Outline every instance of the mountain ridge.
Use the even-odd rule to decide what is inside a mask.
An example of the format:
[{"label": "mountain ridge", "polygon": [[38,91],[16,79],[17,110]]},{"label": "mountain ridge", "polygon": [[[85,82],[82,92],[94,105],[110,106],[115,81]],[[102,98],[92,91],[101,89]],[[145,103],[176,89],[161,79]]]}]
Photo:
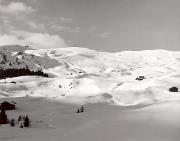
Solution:
[{"label": "mountain ridge", "polygon": [[[180,87],[180,81],[178,76],[180,76],[180,52],[161,50],[130,51],[124,51],[115,53],[101,52],[85,48],[73,47],[68,48],[48,49],[40,49],[36,50],[28,49],[22,51],[16,50],[1,49],[0,62],[4,61],[6,63],[1,63],[0,67],[5,69],[14,68],[18,69],[25,68],[35,71],[40,70],[45,73],[49,74],[49,78],[29,76],[24,76],[10,79],[0,80],[1,83],[0,88],[7,89],[12,88],[9,92],[9,96],[21,96],[25,95],[38,96],[50,98],[54,98],[68,102],[81,103],[83,102],[88,103],[94,103],[103,102],[120,105],[136,105],[142,103],[152,103],[157,101],[172,100],[180,100],[179,96],[169,93],[168,88],[172,86]],[[26,78],[32,80],[33,85],[26,82]],[[9,84],[11,81],[15,81],[17,84]],[[5,82],[9,80],[8,86]],[[19,81],[23,82],[20,86]],[[14,92],[13,87],[16,87]],[[7,92],[1,92],[4,93],[7,95]],[[24,88],[22,89],[22,84]]]}]

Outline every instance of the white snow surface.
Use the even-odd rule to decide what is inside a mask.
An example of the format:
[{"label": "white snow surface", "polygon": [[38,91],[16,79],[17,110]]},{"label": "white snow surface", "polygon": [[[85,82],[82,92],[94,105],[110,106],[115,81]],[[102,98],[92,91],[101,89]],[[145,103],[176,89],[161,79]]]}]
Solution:
[{"label": "white snow surface", "polygon": [[9,101],[13,100],[17,103],[16,108],[18,109],[10,111],[6,111],[9,119],[13,118],[17,121],[19,115],[29,115],[31,122],[30,128],[26,128],[20,129],[18,123],[16,123],[15,127],[10,127],[8,124],[0,126],[0,141],[179,141],[180,136],[179,131],[180,133],[180,102],[163,102],[146,106],[142,105],[123,107],[125,106],[119,106],[103,104],[85,104],[85,113],[76,113],[78,106],[73,104],[62,103],[58,101],[54,100],[49,100],[45,98],[40,98],[24,97],[22,98],[7,98],[3,99]]},{"label": "white snow surface", "polygon": [[[84,48],[74,47],[51,49],[41,49],[37,50],[27,49],[19,49],[20,47],[12,50],[7,48],[0,48],[0,62],[6,62],[0,64],[0,68],[23,68],[27,67],[34,71],[39,69],[49,74],[50,78],[46,78],[35,76],[24,76],[0,80],[0,98],[13,97],[22,97],[28,95],[34,97],[44,97],[58,100],[64,102],[80,104],[85,103],[105,103],[126,106],[142,104],[149,104],[168,101],[180,101],[180,92],[173,93],[168,91],[169,88],[174,86],[180,88],[180,52],[176,51],[156,50],[134,51],[125,51],[114,53],[100,52]],[[139,76],[145,76],[146,79],[141,81],[135,80]]]}]

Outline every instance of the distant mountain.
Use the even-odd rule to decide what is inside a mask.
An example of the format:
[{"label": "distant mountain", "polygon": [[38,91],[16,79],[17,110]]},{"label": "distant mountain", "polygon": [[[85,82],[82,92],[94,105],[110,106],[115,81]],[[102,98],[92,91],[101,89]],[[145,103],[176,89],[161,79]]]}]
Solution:
[{"label": "distant mountain", "polygon": [[31,49],[29,46],[25,46],[15,45],[6,45],[4,46],[0,46],[0,49],[6,49],[13,52],[14,51],[23,51]]},{"label": "distant mountain", "polygon": [[[179,98],[169,95],[168,88],[172,86],[180,87],[180,52],[176,52],[163,50],[128,51],[116,52],[118,53],[99,52],[84,48],[74,47],[51,49],[41,49],[35,50],[15,45],[16,46],[6,46],[0,47],[0,69],[20,69],[27,68],[32,71],[41,71],[48,74],[49,78],[39,78],[33,79],[33,87],[26,84],[24,84],[27,80],[20,78],[15,78],[11,80],[23,82],[23,87],[33,96],[37,96],[56,97],[60,99],[64,98],[69,101],[98,102],[104,102],[113,103],[121,105],[134,105],[140,103],[147,102],[147,103],[159,100],[170,100]],[[9,89],[10,86],[7,88],[6,84],[2,84],[3,88]],[[9,96],[15,92],[12,88]],[[16,85],[16,89],[20,89],[17,84]],[[24,91],[18,90],[22,93]],[[8,95],[6,91],[6,95]]]}]

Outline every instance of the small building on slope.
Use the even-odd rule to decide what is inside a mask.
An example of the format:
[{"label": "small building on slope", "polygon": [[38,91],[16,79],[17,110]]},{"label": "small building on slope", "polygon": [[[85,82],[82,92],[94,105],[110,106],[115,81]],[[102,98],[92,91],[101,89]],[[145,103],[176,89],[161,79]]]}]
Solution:
[{"label": "small building on slope", "polygon": [[13,110],[17,107],[15,107],[15,103],[13,102],[2,101],[1,103],[0,101],[0,110]]}]

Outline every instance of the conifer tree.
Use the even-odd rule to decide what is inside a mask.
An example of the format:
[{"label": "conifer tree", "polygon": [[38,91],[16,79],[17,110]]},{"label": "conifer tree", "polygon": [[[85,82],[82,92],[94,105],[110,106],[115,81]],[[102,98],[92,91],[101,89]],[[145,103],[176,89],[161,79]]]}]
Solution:
[{"label": "conifer tree", "polygon": [[30,125],[30,121],[28,116],[26,116],[24,120],[24,127],[29,127]]},{"label": "conifer tree", "polygon": [[82,106],[81,105],[80,112],[84,112],[84,106]]},{"label": "conifer tree", "polygon": [[23,123],[21,121],[20,126],[20,128],[23,128]]},{"label": "conifer tree", "polygon": [[80,113],[80,112],[79,108],[78,108],[76,113]]},{"label": "conifer tree", "polygon": [[20,115],[19,114],[18,121],[19,123],[22,119],[22,116]]},{"label": "conifer tree", "polygon": [[10,126],[13,127],[15,126],[15,120],[12,118],[10,122]]}]

